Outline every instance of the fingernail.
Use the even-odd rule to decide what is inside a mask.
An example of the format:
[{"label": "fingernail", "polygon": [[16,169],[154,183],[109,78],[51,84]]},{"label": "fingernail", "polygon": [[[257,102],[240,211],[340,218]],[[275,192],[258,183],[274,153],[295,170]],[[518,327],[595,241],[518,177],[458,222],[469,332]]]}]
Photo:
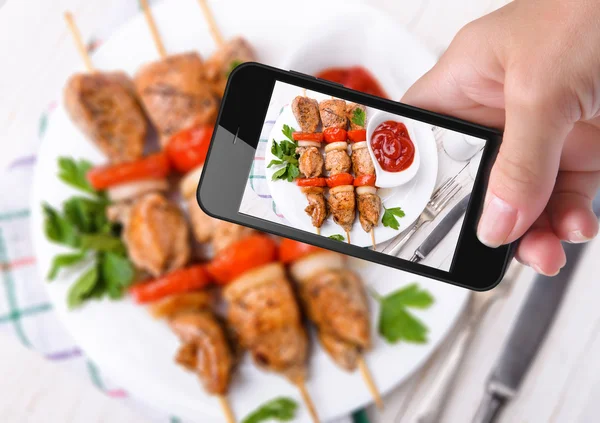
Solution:
[{"label": "fingernail", "polygon": [[534,264],[532,264],[530,265],[533,270],[539,274],[544,275],[549,277],[553,277],[557,275],[560,271],[560,269],[556,270],[555,272],[551,274],[543,271],[541,269],[538,265]]},{"label": "fingernail", "polygon": [[478,228],[478,239],[485,245],[492,248],[498,247],[504,243],[512,231],[516,223],[517,217],[517,210],[512,206],[503,200],[490,193],[491,197],[484,207],[483,213]]},{"label": "fingernail", "polygon": [[590,240],[591,239],[587,237],[579,230],[574,230],[568,234],[568,238],[567,241],[571,243],[582,243],[586,242]]}]

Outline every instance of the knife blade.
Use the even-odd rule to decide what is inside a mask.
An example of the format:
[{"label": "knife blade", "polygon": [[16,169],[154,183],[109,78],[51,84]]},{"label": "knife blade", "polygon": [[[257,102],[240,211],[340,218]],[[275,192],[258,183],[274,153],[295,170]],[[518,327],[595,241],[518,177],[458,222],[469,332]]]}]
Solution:
[{"label": "knife blade", "polygon": [[[567,263],[556,277],[537,276],[524,304],[521,309],[502,352],[495,365],[486,385],[486,393],[472,421],[474,423],[491,423],[496,420],[504,406],[516,395],[552,324],[557,311],[579,262],[585,249],[585,244],[563,244],[567,258]],[[593,208],[596,215],[600,215],[600,194],[595,197]]]},{"label": "knife blade", "polygon": [[470,194],[468,194],[453,207],[433,230],[417,249],[410,260],[412,262],[418,262],[424,259],[440,242],[451,230],[466,211],[470,198]]}]

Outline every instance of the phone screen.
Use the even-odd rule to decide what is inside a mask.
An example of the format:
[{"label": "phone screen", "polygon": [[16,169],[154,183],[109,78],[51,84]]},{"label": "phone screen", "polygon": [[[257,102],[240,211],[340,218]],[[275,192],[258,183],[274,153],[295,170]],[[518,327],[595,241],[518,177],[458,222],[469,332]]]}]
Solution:
[{"label": "phone screen", "polygon": [[257,218],[315,233],[336,240],[414,261],[417,255],[421,264],[444,271],[450,271],[460,238],[466,206],[478,172],[485,140],[394,114],[277,81],[274,88],[240,207],[239,212]]}]

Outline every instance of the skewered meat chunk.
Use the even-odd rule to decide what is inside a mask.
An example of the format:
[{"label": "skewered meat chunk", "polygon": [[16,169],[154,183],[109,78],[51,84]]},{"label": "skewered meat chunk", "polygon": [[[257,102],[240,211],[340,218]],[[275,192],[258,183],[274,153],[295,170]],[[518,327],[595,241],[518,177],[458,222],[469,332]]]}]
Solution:
[{"label": "skewered meat chunk", "polygon": [[302,132],[309,133],[315,133],[320,123],[319,106],[317,100],[308,97],[300,96],[296,96],[292,102],[292,111],[300,127]]},{"label": "skewered meat chunk", "polygon": [[170,323],[172,330],[176,333],[183,343],[177,354],[176,361],[189,370],[196,372],[203,384],[207,392],[216,395],[225,395],[228,389],[234,360],[231,351],[224,329],[215,317],[209,310],[197,312],[190,312],[178,315]]},{"label": "skewered meat chunk", "polygon": [[353,144],[352,153],[352,166],[355,177],[366,175],[375,175],[375,170],[374,165],[369,154],[368,149],[365,142]]},{"label": "skewered meat chunk", "polygon": [[[346,113],[348,120],[350,124],[350,130],[354,130],[365,129],[365,126],[357,124],[353,121],[354,115],[355,117],[356,110],[361,110],[366,115],[366,108],[364,105],[360,105],[355,103],[349,103],[346,107]],[[365,123],[366,125],[366,118]]]},{"label": "skewered meat chunk", "polygon": [[373,227],[378,225],[380,215],[381,203],[380,197],[376,194],[359,194],[357,197],[357,206],[359,214],[359,220],[364,231],[369,233]]},{"label": "skewered meat chunk", "polygon": [[345,341],[332,334],[322,332],[318,332],[318,338],[322,346],[334,361],[342,368],[349,371],[352,371],[356,369],[361,352],[360,348],[356,345]]},{"label": "skewered meat chunk", "polygon": [[305,194],[308,201],[308,205],[305,209],[305,212],[311,217],[312,225],[315,227],[320,228],[323,224],[328,215],[327,204],[324,195],[324,188],[320,187],[302,187],[301,191]]},{"label": "skewered meat chunk", "polygon": [[324,100],[319,103],[319,108],[321,120],[324,128],[337,128],[346,129],[347,125],[346,108],[346,103],[344,100],[334,99]]},{"label": "skewered meat chunk", "polygon": [[218,98],[212,91],[210,85],[206,82],[202,60],[197,53],[187,53],[172,56],[146,65],[137,73],[134,83],[143,105],[150,119],[159,132],[161,144],[164,147],[172,135],[184,129],[205,124],[213,124],[218,112]]},{"label": "skewered meat chunk", "polygon": [[324,162],[323,157],[320,151],[315,147],[297,147],[296,152],[300,154],[299,159],[299,169],[302,174],[307,178],[312,178],[321,176],[323,169]]},{"label": "skewered meat chunk", "polygon": [[351,162],[350,157],[345,149],[334,149],[326,152],[325,163],[325,167],[331,177],[332,176],[341,173],[349,173],[351,166]]},{"label": "skewered meat chunk", "polygon": [[137,267],[155,276],[183,267],[188,262],[190,255],[189,234],[186,222],[179,208],[158,193],[150,193],[138,199],[131,205],[119,205],[108,211],[109,219],[121,221],[124,225],[123,236],[130,258]]},{"label": "skewered meat chunk", "polygon": [[256,55],[252,46],[243,38],[238,36],[228,40],[205,62],[206,72],[206,77],[208,80],[215,81],[222,79],[226,80],[233,69],[238,65],[242,63],[256,60]]},{"label": "skewered meat chunk", "polygon": [[162,318],[171,319],[180,314],[205,310],[213,306],[214,298],[208,291],[200,291],[198,292],[189,292],[181,294],[171,295],[165,298],[152,303],[150,308],[152,316],[158,319]]},{"label": "skewered meat chunk", "polygon": [[328,200],[328,205],[333,217],[334,222],[342,227],[347,233],[351,230],[355,217],[355,201],[354,186],[338,186],[340,187],[331,188]]},{"label": "skewered meat chunk", "polygon": [[134,161],[142,156],[147,129],[147,122],[141,107],[136,98],[134,88],[130,79],[122,72],[106,73],[77,74],[72,76],[67,83],[64,93],[66,109],[77,127],[105,153],[111,162]]},{"label": "skewered meat chunk", "polygon": [[197,242],[202,243],[209,242],[212,238],[214,233],[217,220],[207,215],[200,207],[195,197],[191,197],[186,201],[187,205],[187,209],[192,229],[193,234]]},{"label": "skewered meat chunk", "polygon": [[228,321],[235,331],[243,347],[249,350],[256,364],[266,369],[283,374],[293,382],[299,382],[304,378],[308,344],[307,334],[303,328],[299,309],[291,287],[285,275],[283,264],[274,263],[251,270],[225,287],[223,293],[228,305]]},{"label": "skewered meat chunk", "polygon": [[224,221],[213,219],[214,223],[213,222],[214,229],[212,235],[213,240],[212,241],[213,249],[215,254],[225,249],[234,243],[253,234],[256,231],[250,228]]}]

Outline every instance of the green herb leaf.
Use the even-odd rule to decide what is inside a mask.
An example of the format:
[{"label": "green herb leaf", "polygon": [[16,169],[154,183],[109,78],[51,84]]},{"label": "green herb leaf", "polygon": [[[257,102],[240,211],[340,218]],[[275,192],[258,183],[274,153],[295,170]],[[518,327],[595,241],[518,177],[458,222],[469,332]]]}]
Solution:
[{"label": "green herb leaf", "polygon": [[345,237],[343,235],[339,234],[333,234],[335,235],[331,235],[327,238],[333,239],[331,240],[341,241],[345,241]]},{"label": "green herb leaf", "polygon": [[353,124],[363,127],[365,126],[366,116],[366,115],[365,111],[358,107],[354,109],[353,116],[351,120]]},{"label": "green herb leaf", "polygon": [[272,176],[272,180],[275,181],[279,179],[287,179],[287,166],[285,167],[283,167],[275,172]]},{"label": "green herb leaf", "polygon": [[100,266],[102,278],[106,285],[106,289],[110,298],[117,299],[122,297],[125,289],[130,286],[134,279],[135,271],[131,262],[127,257],[111,252],[106,252],[102,257]]},{"label": "green herb leaf", "polygon": [[54,257],[52,263],[51,268],[47,276],[48,281],[54,280],[58,274],[61,268],[71,266],[83,260],[87,255],[83,252],[79,252],[77,253],[73,253],[61,254]]},{"label": "green herb leaf", "polygon": [[384,207],[385,211],[382,217],[382,223],[384,227],[389,227],[393,229],[398,230],[400,225],[397,218],[401,218],[405,216],[404,211],[400,207],[390,208],[386,208]]},{"label": "green herb leaf", "polygon": [[46,203],[42,205],[44,217],[44,230],[47,238],[52,241],[61,244],[73,247],[77,247],[79,243],[79,237],[76,228],[55,209]]},{"label": "green herb leaf", "polygon": [[107,206],[105,202],[83,197],[70,197],[63,205],[64,213],[66,219],[81,232],[85,233],[96,232],[106,227],[107,221],[105,210]]},{"label": "green herb leaf", "polygon": [[117,252],[124,254],[126,250],[124,245],[121,239],[111,234],[103,233],[96,233],[92,234],[83,234],[81,237],[81,248],[85,250],[91,250],[107,252]]},{"label": "green herb leaf", "polygon": [[242,423],[258,423],[270,420],[285,421],[289,421],[294,420],[298,405],[293,399],[282,397],[270,401],[262,405],[242,420]]},{"label": "green herb leaf", "polygon": [[99,279],[99,274],[97,266],[95,264],[79,278],[69,289],[67,300],[68,307],[71,309],[78,307],[90,296]]},{"label": "green herb leaf", "polygon": [[239,60],[233,60],[230,64],[229,68],[226,74],[226,78],[227,76],[228,78],[235,68],[242,64],[243,62]]},{"label": "green herb leaf", "polygon": [[296,143],[295,142],[293,139],[293,132],[296,132],[294,128],[289,126],[286,123],[283,127],[282,132],[292,143]]},{"label": "green herb leaf", "polygon": [[420,289],[417,284],[411,284],[384,297],[377,294],[372,295],[380,303],[381,307],[378,326],[379,334],[386,339],[389,343],[394,344],[403,341],[422,344],[427,342],[427,335],[429,330],[419,319],[409,312],[409,308],[425,309],[430,307],[433,303],[434,299],[428,291]]},{"label": "green herb leaf", "polygon": [[271,168],[269,167],[277,165],[282,165],[284,162],[282,160],[278,160],[274,159],[268,164],[267,168]]},{"label": "green herb leaf", "polygon": [[[283,166],[272,175],[272,180],[287,180],[288,182],[292,182],[300,175],[298,157],[296,153],[297,143],[293,141],[283,140],[278,142],[273,139],[273,142],[271,148],[271,153],[276,156],[278,160],[272,160],[267,167],[269,168],[273,166]],[[286,125],[284,125],[284,134],[289,131],[293,131],[293,129]]]},{"label": "green herb leaf", "polygon": [[97,193],[90,184],[86,176],[88,171],[93,167],[90,162],[82,159],[77,161],[68,157],[60,157],[58,160],[58,165],[59,169],[58,176],[63,182],[77,189],[93,194],[97,194]]}]

